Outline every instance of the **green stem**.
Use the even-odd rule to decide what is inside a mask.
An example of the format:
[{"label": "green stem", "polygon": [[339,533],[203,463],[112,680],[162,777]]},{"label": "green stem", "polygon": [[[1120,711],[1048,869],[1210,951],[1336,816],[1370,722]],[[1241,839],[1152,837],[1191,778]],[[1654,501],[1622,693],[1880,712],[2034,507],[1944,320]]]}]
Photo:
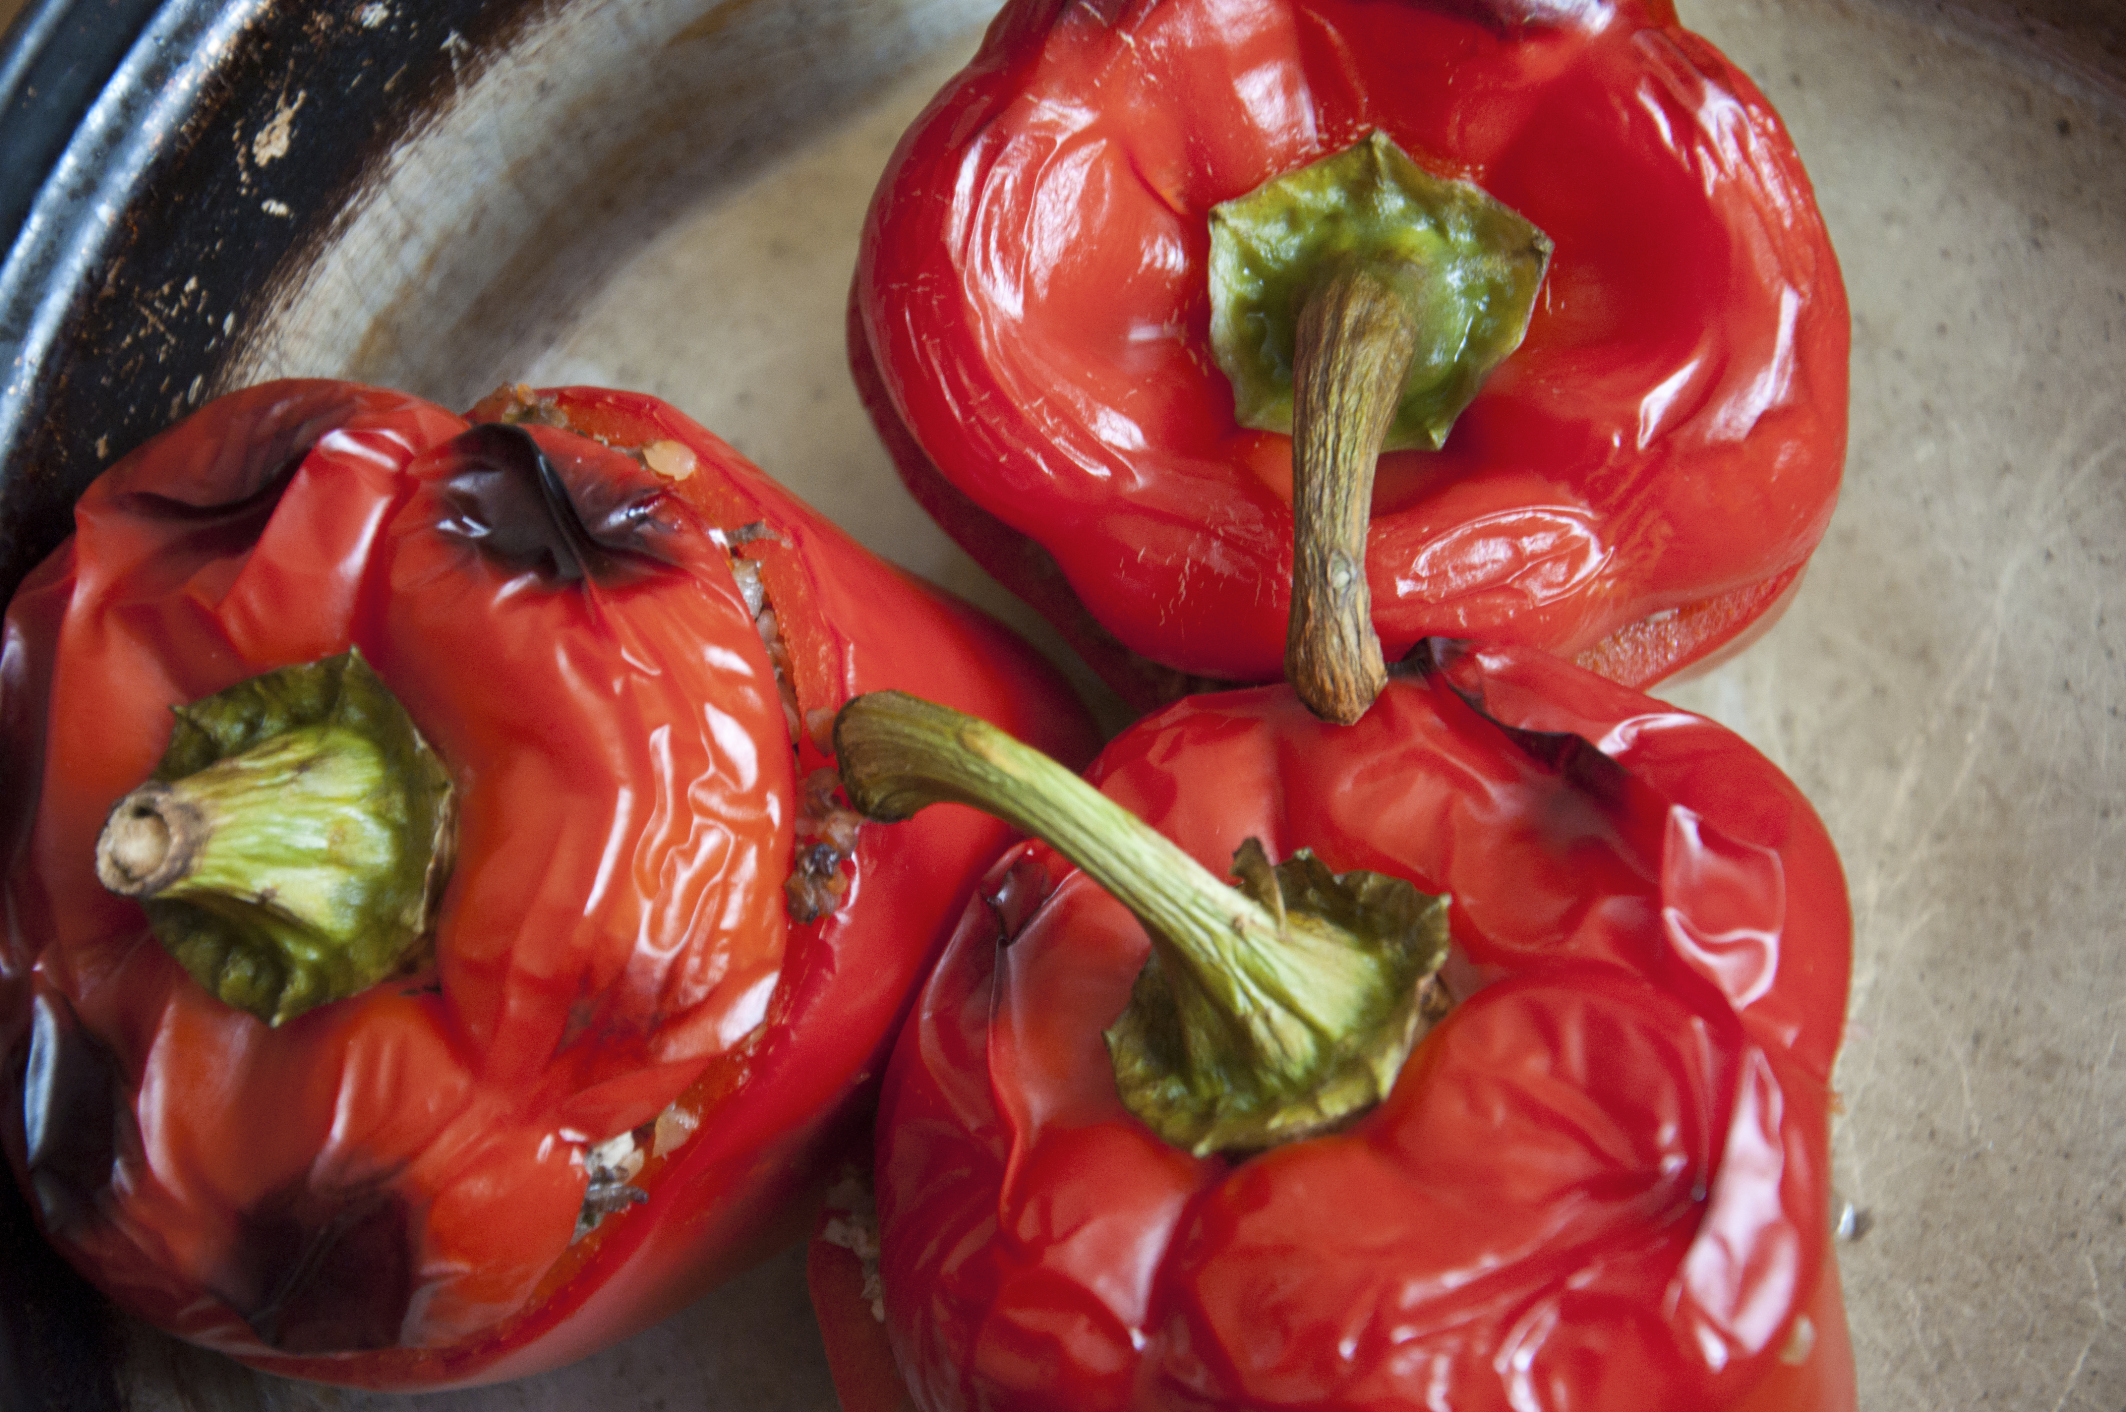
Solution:
[{"label": "green stem", "polygon": [[1445,904],[1401,880],[1363,872],[1336,877],[1304,850],[1274,869],[1253,839],[1235,857],[1242,888],[1227,886],[1163,836],[1055,762],[979,720],[900,693],[878,693],[849,702],[836,721],[835,740],[845,787],[857,809],[874,818],[901,819],[934,802],[970,804],[1046,841],[1125,904],[1146,926],[1154,950],[1108,1040],[1122,1101],[1166,1140],[1196,1152],[1253,1150],[1344,1123],[1386,1094],[1438,996],[1431,977],[1446,953]]},{"label": "green stem", "polygon": [[277,1025],[321,1004],[357,993],[412,964],[427,938],[452,855],[455,814],[449,777],[397,701],[356,654],[258,676],[177,712],[178,724],[155,776],[114,805],[96,848],[97,875],[109,890],[141,900],[155,934],[194,978],[225,1002]]}]

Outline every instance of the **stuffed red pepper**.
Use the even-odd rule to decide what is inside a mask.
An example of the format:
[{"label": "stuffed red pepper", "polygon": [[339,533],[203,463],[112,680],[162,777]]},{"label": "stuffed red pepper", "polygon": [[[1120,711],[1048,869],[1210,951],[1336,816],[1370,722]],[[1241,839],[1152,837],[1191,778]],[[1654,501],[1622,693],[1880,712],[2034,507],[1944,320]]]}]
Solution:
[{"label": "stuffed red pepper", "polygon": [[864,810],[899,818],[935,799],[975,800],[1045,837],[1005,852],[967,912],[895,1053],[877,1123],[877,1205],[885,1324],[914,1403],[925,1412],[1131,1409],[1838,1409],[1852,1407],[1850,1357],[1830,1250],[1827,1121],[1848,976],[1849,915],[1838,859],[1794,786],[1723,729],[1536,653],[1427,644],[1355,726],[1324,725],[1282,687],[1192,698],[1115,740],[1088,774],[1097,792],[954,713],[890,697],[853,702],[837,730],[852,797]]},{"label": "stuffed red pepper", "polygon": [[1544,647],[1630,685],[1646,685],[1734,643],[1785,599],[1829,520],[1845,452],[1849,320],[1838,267],[1793,144],[1756,86],[1657,0],[1101,0],[1015,0],[899,145],[870,207],[853,292],[850,355],[873,414],[913,492],[973,556],[1052,617],[1132,700],[1174,695],[1195,677],[1260,682],[1288,673],[1312,705],[1323,677],[1348,720],[1393,658],[1433,633]]},{"label": "stuffed red pepper", "polygon": [[918,686],[1071,753],[1092,743],[1060,683],[1000,628],[867,555],[699,426],[654,399],[591,389],[509,390],[462,418],[408,396],[339,382],[270,383],[218,400],[108,470],[76,506],[76,535],[22,585],[6,616],[0,963],[1,1144],[56,1246],[124,1307],[178,1334],[282,1374],[404,1389],[490,1380],[552,1367],[642,1327],[802,1226],[821,1160],[864,1091],[964,884],[1002,841],[997,824],[959,810],[916,837],[860,825],[837,796],[824,729],[846,697],[882,685]]}]

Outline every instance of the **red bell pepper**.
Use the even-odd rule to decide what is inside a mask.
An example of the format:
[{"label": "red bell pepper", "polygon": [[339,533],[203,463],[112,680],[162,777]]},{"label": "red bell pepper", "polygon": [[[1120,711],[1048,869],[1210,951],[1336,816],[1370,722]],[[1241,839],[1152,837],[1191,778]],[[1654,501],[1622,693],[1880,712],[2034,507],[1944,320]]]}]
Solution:
[{"label": "red bell pepper", "polygon": [[[850,357],[873,416],[914,494],[976,559],[1051,617],[1123,694],[1143,704],[1207,679],[1276,680],[1304,594],[1293,589],[1295,502],[1324,527],[1300,565],[1341,552],[1358,634],[1369,619],[1389,660],[1432,633],[1537,646],[1630,685],[1646,685],[1735,644],[1787,599],[1830,516],[1844,460],[1849,322],[1839,271],[1798,156],[1764,96],[1708,43],[1680,27],[1666,0],[1099,0],[1014,0],[994,22],[979,53],[906,134],[873,198],[853,290]],[[1363,388],[1300,346],[1300,315],[1355,268],[1413,284],[1420,364],[1466,395],[1489,363],[1453,364],[1472,307],[1445,287],[1504,252],[1543,250],[1525,231],[1426,282],[1433,257],[1350,253],[1371,188],[1278,196],[1341,153],[1365,156],[1386,138],[1433,176],[1460,179],[1535,226],[1553,248],[1534,304],[1499,304],[1499,336],[1526,333],[1445,434],[1452,410],[1390,435],[1386,454]],[[1318,239],[1328,252],[1257,304],[1227,306],[1227,285],[1268,247]],[[1306,386],[1324,388],[1312,425],[1368,444],[1308,454]],[[1357,458],[1317,507],[1309,464]],[[1464,219],[1443,206],[1393,239],[1429,238]],[[1261,246],[1219,244],[1252,206]],[[1446,183],[1451,208],[1472,188]]]},{"label": "red bell pepper", "polygon": [[[1849,971],[1849,912],[1837,856],[1803,798],[1768,762],[1721,728],[1524,648],[1427,649],[1355,726],[1324,725],[1282,687],[1191,699],[1114,740],[1087,775],[1108,802],[979,727],[892,697],[852,702],[836,732],[852,801],[884,818],[942,799],[974,800],[1055,841],[1017,844],[989,871],[897,1047],[879,1112],[876,1169],[885,1324],[916,1405],[925,1411],[1140,1408],[1851,1409],[1850,1355],[1830,1252],[1828,1116]],[[1188,860],[1242,877],[1227,888]]]},{"label": "red bell pepper", "polygon": [[412,397],[338,382],[279,382],[221,398],[116,465],[78,503],[75,536],[23,584],[6,617],[0,841],[6,924],[0,939],[0,1143],[59,1249],[129,1311],[273,1372],[386,1389],[491,1381],[558,1365],[641,1328],[803,1227],[828,1154],[861,1116],[888,1040],[972,876],[1004,841],[1000,825],[960,810],[916,835],[863,826],[836,799],[824,727],[847,696],[889,684],[915,686],[1082,755],[1093,741],[1056,676],[999,627],[866,554],[698,425],[651,398],[585,388],[501,394],[462,419]]}]

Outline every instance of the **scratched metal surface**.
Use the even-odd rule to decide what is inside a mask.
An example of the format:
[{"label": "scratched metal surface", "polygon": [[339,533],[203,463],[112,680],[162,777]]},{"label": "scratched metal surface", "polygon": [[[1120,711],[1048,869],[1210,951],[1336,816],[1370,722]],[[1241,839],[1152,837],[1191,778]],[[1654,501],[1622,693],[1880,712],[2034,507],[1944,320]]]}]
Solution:
[{"label": "scratched metal surface", "polygon": [[[1853,440],[1844,500],[1796,606],[1746,658],[1672,694],[1735,725],[1789,770],[1816,801],[1845,856],[1856,906],[1857,961],[1836,1142],[1838,1186],[1862,1233],[1840,1245],[1864,1406],[1879,1412],[1988,1407],[2119,1412],[2126,1399],[2126,948],[2124,604],[2126,525],[2126,137],[2117,6],[1944,0],[1680,0],[1685,19],[1723,45],[1775,99],[1809,162],[1849,280],[1855,316]],[[866,193],[896,134],[967,43],[979,3],[848,3],[824,37],[766,7],[640,2],[577,5],[531,35],[416,139],[253,341],[241,372],[360,375],[461,404],[504,377],[611,382],[658,392],[702,418],[880,550],[1024,621],[901,495],[840,368],[841,299]],[[829,1409],[833,1399],[804,1313],[799,1262],[786,1256],[624,1347],[543,1380],[421,1399],[425,1412],[513,1409]],[[757,95],[717,109],[714,86],[656,67],[661,42],[725,11],[731,81],[762,66],[813,85],[901,78],[864,107],[763,164],[688,157],[703,141],[757,154],[777,110]],[[133,1327],[122,1371],[134,1409],[391,1409],[415,1403],[266,1380]],[[323,100],[295,117],[290,152],[331,112]]]}]

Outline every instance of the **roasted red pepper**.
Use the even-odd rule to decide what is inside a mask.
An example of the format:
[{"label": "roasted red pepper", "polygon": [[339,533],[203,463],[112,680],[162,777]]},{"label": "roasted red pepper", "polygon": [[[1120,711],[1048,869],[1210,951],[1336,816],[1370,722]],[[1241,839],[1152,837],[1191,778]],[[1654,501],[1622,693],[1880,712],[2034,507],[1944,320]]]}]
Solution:
[{"label": "roasted red pepper", "polygon": [[123,1306],[176,1333],[280,1373],[392,1389],[486,1381],[553,1367],[640,1328],[797,1230],[958,899],[1004,834],[968,810],[915,834],[865,826],[838,801],[821,732],[845,697],[889,683],[919,688],[1083,754],[1092,740],[1055,676],[999,627],[870,557],[694,423],[652,398],[586,389],[501,394],[463,419],[410,397],[336,382],[287,382],[222,398],[118,464],[81,498],[74,538],[24,584],[6,616],[0,1046],[9,1063],[0,1139],[56,1245]]},{"label": "roasted red pepper", "polygon": [[[876,1170],[885,1317],[901,1370],[923,1411],[1154,1408],[1851,1409],[1851,1360],[1829,1247],[1828,1116],[1848,978],[1849,914],[1840,868],[1823,829],[1789,781],[1721,728],[1527,649],[1424,646],[1356,726],[1323,725],[1281,687],[1194,698],[1136,726],[1112,743],[1088,774],[1122,817],[1108,820],[987,732],[891,697],[853,702],[836,733],[853,801],[900,818],[932,799],[976,799],[1057,841],[1018,844],[987,875],[897,1047],[879,1114]],[[1142,839],[1132,813],[1181,846],[1172,860]]]},{"label": "roasted red pepper", "polygon": [[[1413,286],[1418,352],[1408,378],[1467,391],[1483,369],[1453,364],[1463,333],[1491,317],[1509,335],[1518,303],[1456,304],[1461,272],[1545,243],[1523,233],[1451,267],[1425,243],[1468,222],[1442,207],[1392,239],[1417,242],[1384,264],[1353,234],[1384,188],[1262,197],[1257,246],[1217,247],[1250,192],[1392,144],[1433,176],[1461,179],[1531,223],[1553,248],[1520,346],[1500,363],[1438,449],[1388,450],[1347,512],[1360,631],[1365,597],[1388,659],[1435,633],[1543,647],[1627,684],[1646,685],[1730,645],[1786,598],[1829,519],[1844,459],[1849,323],[1839,271],[1798,157],[1763,95],[1661,0],[1099,0],[1016,0],[899,146],[870,209],[853,293],[850,352],[860,387],[912,491],[972,555],[1050,616],[1134,700],[1174,694],[1187,674],[1241,682],[1278,678],[1293,600],[1295,440],[1236,414],[1236,381],[1270,427],[1290,418],[1306,307],[1358,267]],[[1326,254],[1233,315],[1211,284],[1278,245],[1316,241]],[[1228,378],[1221,324],[1284,393]],[[1391,430],[1387,446],[1426,446],[1453,409]]]}]

